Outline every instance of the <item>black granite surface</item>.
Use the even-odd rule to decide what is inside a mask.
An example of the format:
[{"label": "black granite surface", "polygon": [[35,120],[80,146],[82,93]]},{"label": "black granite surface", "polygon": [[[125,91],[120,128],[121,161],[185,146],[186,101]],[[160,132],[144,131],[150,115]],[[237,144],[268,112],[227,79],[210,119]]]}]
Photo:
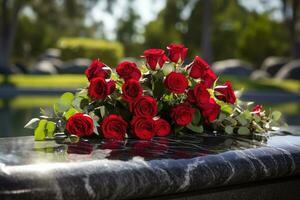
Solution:
[{"label": "black granite surface", "polygon": [[[156,138],[151,141],[128,140],[123,142],[109,141],[97,141],[89,142],[85,141],[75,144],[58,144],[54,141],[34,142],[33,137],[0,138],[0,199],[111,199],[129,199],[161,196],[170,194],[174,195],[188,192],[209,190],[220,187],[228,187],[265,180],[275,180],[285,177],[295,177],[300,175],[300,137],[279,132],[270,137],[266,142],[259,142],[244,138],[217,136],[187,135],[175,138]],[[296,131],[292,133],[300,133]]]}]

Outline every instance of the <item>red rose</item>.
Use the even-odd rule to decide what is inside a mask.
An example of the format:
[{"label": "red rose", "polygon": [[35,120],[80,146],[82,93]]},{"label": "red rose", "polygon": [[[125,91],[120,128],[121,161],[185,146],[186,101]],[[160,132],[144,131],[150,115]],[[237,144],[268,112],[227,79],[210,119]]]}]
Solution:
[{"label": "red rose", "polygon": [[157,102],[156,101],[153,97],[149,96],[143,96],[139,98],[131,104],[131,110],[134,114],[134,115],[142,117],[153,117],[157,114],[158,106]]},{"label": "red rose", "polygon": [[93,134],[94,126],[94,124],[92,118],[87,115],[80,113],[76,113],[73,115],[67,120],[66,127],[67,132],[70,134],[76,135],[80,137],[85,136],[89,136]]},{"label": "red rose", "polygon": [[136,64],[132,62],[124,61],[117,65],[116,71],[120,78],[123,78],[125,81],[131,79],[139,80],[141,76],[141,73]]},{"label": "red rose", "polygon": [[211,98],[208,103],[200,105],[200,109],[202,114],[203,119],[204,117],[204,122],[207,123],[213,122],[218,116],[220,112],[220,107],[215,101],[213,98]]},{"label": "red rose", "polygon": [[152,70],[158,70],[158,69],[163,67],[164,63],[168,60],[167,56],[165,55],[165,51],[161,49],[149,49],[144,51],[144,56],[146,60],[146,66]]},{"label": "red rose", "polygon": [[216,74],[210,69],[209,68],[206,72],[206,73],[202,79],[203,84],[204,83],[207,88],[211,88],[216,80],[217,78]]},{"label": "red rose", "polygon": [[112,94],[116,88],[116,82],[114,80],[110,80],[107,82],[108,90],[108,95]]},{"label": "red rose", "polygon": [[140,82],[136,80],[132,79],[131,79],[127,81],[122,85],[122,96],[124,100],[128,102],[132,102],[136,100],[138,98],[142,96],[143,88],[141,86]]},{"label": "red rose", "polygon": [[179,44],[170,44],[167,48],[169,51],[169,57],[170,61],[177,63],[180,62],[178,63],[184,62],[185,58],[187,54],[188,49],[183,45]]},{"label": "red rose", "polygon": [[161,136],[161,137],[169,135],[171,130],[170,124],[165,120],[161,118],[157,119],[159,120],[155,120],[155,132],[157,136]]},{"label": "red rose", "polygon": [[171,117],[175,122],[177,124],[181,126],[185,126],[192,122],[193,117],[193,113],[196,111],[189,105],[184,103],[182,103],[175,106],[171,109],[171,114],[170,112]]},{"label": "red rose", "polygon": [[260,117],[260,115],[263,110],[263,106],[261,105],[257,105],[252,109],[252,113],[255,114],[259,115]]},{"label": "red rose", "polygon": [[187,66],[187,70],[189,71],[189,75],[193,78],[195,79],[199,79],[200,78],[201,80],[206,86],[208,88],[212,87],[217,77],[214,72],[210,69],[209,65],[202,59],[200,57],[196,56],[193,62]]},{"label": "red rose", "polygon": [[184,93],[186,89],[188,86],[188,81],[186,77],[181,73],[177,72],[170,72],[166,77],[164,83],[165,87],[172,92],[177,93],[177,94]]},{"label": "red rose", "polygon": [[148,140],[152,139],[155,134],[155,122],[152,118],[146,117],[134,117],[131,122],[132,130],[133,134],[140,139]]},{"label": "red rose", "polygon": [[97,77],[97,78],[92,79],[89,86],[88,91],[89,96],[94,100],[104,99],[114,91],[115,87],[115,83],[114,81],[110,81],[106,82],[106,80],[101,77]]},{"label": "red rose", "polygon": [[215,90],[217,92],[216,96],[218,99],[231,104],[234,104],[236,100],[236,95],[235,97],[234,91],[232,87],[231,82],[227,81],[224,84],[216,87]]},{"label": "red rose", "polygon": [[191,103],[196,104],[198,107],[202,104],[208,103],[210,99],[210,95],[204,83],[202,82],[198,83],[193,89],[188,91],[188,101]]},{"label": "red rose", "polygon": [[111,114],[104,118],[100,125],[102,133],[104,137],[105,138],[109,139],[124,140],[127,128],[128,125],[126,121],[124,121],[122,117],[118,115],[112,114]]},{"label": "red rose", "polygon": [[196,56],[192,63],[187,66],[187,70],[189,71],[189,75],[193,78],[196,79],[203,78],[206,73],[206,72],[209,68],[209,65],[202,59],[198,56]]},{"label": "red rose", "polygon": [[194,93],[194,89],[190,89],[187,93],[187,102],[188,102],[192,104],[196,104],[196,99]]},{"label": "red rose", "polygon": [[85,73],[89,81],[90,81],[94,78],[99,77],[105,78],[103,79],[109,78],[111,71],[109,67],[108,67],[98,59],[96,59],[92,61],[92,62],[89,66],[85,71]]}]

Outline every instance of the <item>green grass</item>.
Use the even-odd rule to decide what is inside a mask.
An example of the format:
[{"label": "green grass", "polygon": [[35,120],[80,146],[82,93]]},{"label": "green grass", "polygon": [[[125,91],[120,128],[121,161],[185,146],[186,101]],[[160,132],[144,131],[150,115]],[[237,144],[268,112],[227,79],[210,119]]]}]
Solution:
[{"label": "green grass", "polygon": [[[88,83],[87,78],[83,75],[12,75],[9,79],[11,83],[12,83],[18,87],[22,88],[26,88],[30,87],[35,88],[77,88],[86,87]],[[245,91],[262,90],[275,90],[293,92],[300,92],[300,81],[292,80],[273,80],[275,79],[256,80],[254,81],[247,78],[242,77],[230,76],[221,76],[219,82],[220,84],[226,80],[230,80],[233,84],[234,90],[244,89]],[[0,76],[0,82],[3,81],[3,76]]]},{"label": "green grass", "polygon": [[294,80],[279,80],[273,79],[255,80],[251,80],[247,78],[243,77],[229,76],[222,76],[224,77],[220,77],[219,83],[221,83],[227,80],[231,81],[235,90],[244,89],[245,91],[264,90],[274,90],[292,92],[296,93],[300,92],[300,81]]},{"label": "green grass", "polygon": [[272,108],[272,110],[276,110],[280,111],[285,114],[290,115],[298,115],[300,110],[300,104],[297,102],[291,102],[289,103],[272,104],[267,104],[269,105],[267,106]]},{"label": "green grass", "polygon": [[[11,108],[16,109],[25,109],[35,107],[42,107],[40,108],[52,106],[54,104],[58,102],[59,98],[59,96],[19,96],[8,101]],[[1,108],[5,105],[4,100],[1,100],[0,98],[0,108]]]},{"label": "green grass", "polygon": [[[88,82],[85,76],[83,75],[13,75],[9,77],[9,81],[16,86],[22,88],[29,88],[27,87],[34,88],[75,88],[84,87],[86,86]],[[0,76],[0,83],[3,79],[3,76]]]},{"label": "green grass", "polygon": [[14,98],[11,102],[11,107],[15,109],[16,108],[32,108],[34,104],[34,107],[46,107],[51,106],[59,101],[59,96],[22,96]]}]

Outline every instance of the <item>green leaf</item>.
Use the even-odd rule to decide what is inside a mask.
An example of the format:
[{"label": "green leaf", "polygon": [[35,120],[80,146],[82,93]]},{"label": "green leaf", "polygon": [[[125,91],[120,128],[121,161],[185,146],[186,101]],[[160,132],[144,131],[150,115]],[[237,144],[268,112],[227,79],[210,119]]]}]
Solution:
[{"label": "green leaf", "polygon": [[156,71],[158,72],[154,74],[153,77],[155,80],[156,81],[161,80],[159,81],[163,81],[164,77],[164,74],[162,70],[158,70],[160,71]]},{"label": "green leaf", "polygon": [[75,114],[77,111],[75,108],[71,108],[64,113],[64,117],[68,120],[71,116]]},{"label": "green leaf", "polygon": [[218,121],[222,121],[226,118],[226,114],[222,112],[221,111],[218,117]]},{"label": "green leaf", "polygon": [[252,120],[252,115],[250,111],[246,110],[242,113],[242,116],[246,119],[250,121]]},{"label": "green leaf", "polygon": [[87,99],[89,98],[88,95],[88,90],[87,89],[83,89],[77,93],[76,92],[76,96]]},{"label": "green leaf", "polygon": [[256,123],[257,121],[257,123],[261,121],[261,120],[260,116],[256,115],[253,115],[253,117],[255,121]]},{"label": "green leaf", "polygon": [[231,117],[226,117],[223,122],[223,124],[228,125],[236,126],[237,125],[237,121]]},{"label": "green leaf", "polygon": [[198,126],[196,126],[191,123],[186,126],[186,127],[194,132],[199,133],[203,133],[203,126],[202,125]]},{"label": "green leaf", "polygon": [[40,108],[40,114],[42,115],[46,115],[46,111],[42,108]]},{"label": "green leaf", "polygon": [[47,136],[49,139],[53,139],[54,132],[56,128],[56,123],[51,121],[48,121],[46,125],[46,128]]},{"label": "green leaf", "polygon": [[105,106],[102,106],[98,109],[100,109],[100,113],[102,118],[104,118],[106,113]]},{"label": "green leaf", "polygon": [[226,126],[225,128],[225,132],[228,134],[232,134],[234,129],[233,128],[232,126]]},{"label": "green leaf", "polygon": [[59,115],[57,114],[61,112],[58,104],[59,103],[55,103],[53,106],[54,113],[57,115]]},{"label": "green leaf", "polygon": [[192,123],[194,125],[200,124],[199,123],[201,119],[201,114],[199,110],[198,109],[194,112],[193,116],[193,120]]},{"label": "green leaf", "polygon": [[47,120],[43,119],[41,120],[40,120],[38,125],[34,132],[34,137],[35,141],[41,141],[45,140],[46,135],[45,131],[47,122]]},{"label": "green leaf", "polygon": [[215,88],[219,79],[219,77],[216,77],[218,78],[214,81],[213,86],[213,88]]},{"label": "green leaf", "polygon": [[172,72],[174,69],[173,63],[165,63],[163,68],[162,69],[163,73],[165,76]]},{"label": "green leaf", "polygon": [[185,127],[183,126],[175,125],[174,128],[174,133],[177,134]]},{"label": "green leaf", "polygon": [[240,115],[236,117],[237,121],[243,126],[245,126],[249,123],[248,122],[242,115]]},{"label": "green leaf", "polygon": [[226,113],[231,114],[233,111],[232,106],[231,106],[228,104],[224,104],[221,106],[221,110]]},{"label": "green leaf", "polygon": [[165,94],[166,89],[163,85],[163,81],[164,75],[162,71],[158,71],[154,76],[153,74],[153,86],[152,84],[153,90],[153,97],[159,99]]},{"label": "green leaf", "polygon": [[24,127],[25,128],[31,129],[35,129],[38,125],[40,120],[39,118],[34,118],[30,120]]},{"label": "green leaf", "polygon": [[278,121],[281,117],[282,113],[281,115],[281,112],[277,111],[273,111],[271,115],[271,116],[274,121]]},{"label": "green leaf", "polygon": [[68,92],[64,93],[60,98],[58,102],[54,105],[54,109],[56,113],[63,112],[70,108],[72,106],[73,98],[74,100],[74,95],[72,93]]},{"label": "green leaf", "polygon": [[80,111],[85,110],[86,106],[90,105],[89,104],[89,100],[88,93],[86,89],[84,89],[76,93],[74,98],[72,102],[72,106],[77,110]]},{"label": "green leaf", "polygon": [[246,127],[240,127],[238,130],[238,134],[241,135],[250,135],[250,130]]},{"label": "green leaf", "polygon": [[94,133],[97,135],[99,135],[98,129],[99,125],[99,118],[94,112],[90,112],[89,115],[92,119],[93,120],[94,128]]},{"label": "green leaf", "polygon": [[80,109],[85,110],[86,108],[89,104],[89,100],[84,98],[84,100],[83,98],[80,102]]},{"label": "green leaf", "polygon": [[162,104],[164,103],[159,103],[158,106],[158,113],[162,110],[164,105]]}]

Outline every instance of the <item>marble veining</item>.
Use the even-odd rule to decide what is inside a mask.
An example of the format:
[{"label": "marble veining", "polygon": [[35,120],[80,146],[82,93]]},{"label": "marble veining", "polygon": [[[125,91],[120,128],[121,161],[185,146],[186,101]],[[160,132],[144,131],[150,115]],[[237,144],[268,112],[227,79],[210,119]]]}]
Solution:
[{"label": "marble veining", "polygon": [[0,199],[117,199],[130,199],[200,190],[207,188],[238,184],[268,179],[275,179],[280,177],[300,175],[300,137],[279,132],[270,137],[267,142],[258,142],[246,138],[242,138],[208,135],[204,136],[198,135],[187,135],[175,138],[156,138],[151,141],[139,141],[132,139],[123,142],[111,141],[82,141],[76,144],[59,144],[53,141],[39,142],[34,142],[32,137],[4,138],[0,139]]}]

